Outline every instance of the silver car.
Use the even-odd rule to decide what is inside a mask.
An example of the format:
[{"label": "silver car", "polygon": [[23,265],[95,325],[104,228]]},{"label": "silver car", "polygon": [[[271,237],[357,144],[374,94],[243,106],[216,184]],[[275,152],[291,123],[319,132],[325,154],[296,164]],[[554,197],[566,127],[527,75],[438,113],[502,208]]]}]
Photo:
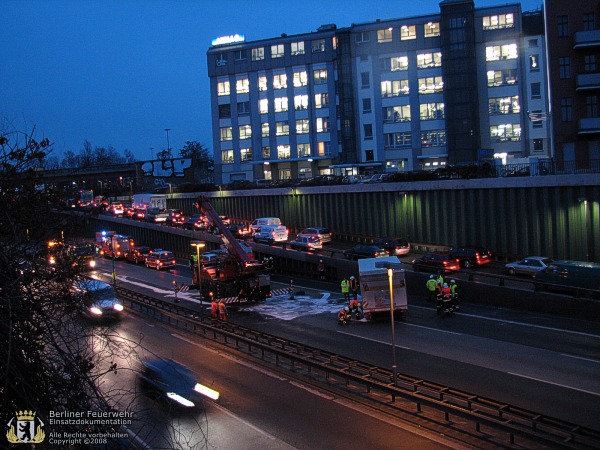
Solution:
[{"label": "silver car", "polygon": [[548,257],[542,256],[529,256],[519,261],[506,264],[505,266],[505,270],[509,275],[523,274],[533,276],[537,271],[545,269],[548,265],[554,261],[553,259]]},{"label": "silver car", "polygon": [[313,236],[319,239],[319,241],[323,244],[331,242],[332,238],[332,233],[328,228],[322,227],[312,227],[310,228],[306,228],[301,231],[297,236]]}]

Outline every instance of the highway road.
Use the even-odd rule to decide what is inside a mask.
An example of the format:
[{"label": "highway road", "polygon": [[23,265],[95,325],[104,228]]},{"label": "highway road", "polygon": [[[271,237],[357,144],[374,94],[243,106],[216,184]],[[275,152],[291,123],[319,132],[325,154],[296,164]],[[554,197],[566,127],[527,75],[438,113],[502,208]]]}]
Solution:
[{"label": "highway road", "polygon": [[[600,331],[598,323],[464,304],[461,313],[449,318],[439,318],[423,296],[410,296],[408,321],[396,323],[396,354],[400,372],[512,404],[599,430],[597,419],[600,415]],[[241,365],[213,350],[204,349],[199,342],[142,319],[128,317],[116,327],[128,336],[144,336],[147,348],[179,360],[212,382],[223,381],[224,404],[212,405],[218,410],[208,423],[207,431],[218,434],[218,423],[241,420],[245,429],[258,433],[249,439],[264,439],[273,446],[264,448],[306,447],[293,430],[310,430],[314,436],[315,415],[301,412],[328,409],[335,400],[292,385],[289,381]],[[336,285],[311,282],[304,287],[296,280],[296,295],[292,301],[287,294],[279,295],[259,305],[230,313],[230,319],[244,325],[306,343],[383,367],[391,366],[390,326],[388,322],[354,323],[346,327],[337,326],[336,313],[344,304]],[[189,283],[189,268],[181,266],[170,272],[160,272],[116,261],[118,280],[129,288],[174,301],[172,282]],[[317,422],[327,424],[329,448],[342,448],[340,444],[353,442],[357,435],[347,432],[349,420],[340,420],[339,429],[326,418],[332,415],[359,420],[351,410],[331,412]],[[182,303],[205,311],[208,305],[199,305],[197,290],[177,294]],[[97,274],[104,277],[111,275],[112,261],[100,259]],[[277,387],[263,383],[281,384],[283,395],[268,396],[255,402],[267,393],[277,392]],[[286,393],[297,392],[301,398],[289,404]],[[437,448],[449,443],[430,441],[423,448]],[[392,434],[399,433],[395,426],[383,422],[373,426],[394,427]],[[154,412],[155,408],[146,407],[139,410]],[[354,436],[347,442],[340,435]],[[211,360],[210,368],[203,363]],[[262,386],[256,392],[252,386]],[[238,371],[241,378],[233,378]],[[288,408],[291,414],[283,416]]]}]

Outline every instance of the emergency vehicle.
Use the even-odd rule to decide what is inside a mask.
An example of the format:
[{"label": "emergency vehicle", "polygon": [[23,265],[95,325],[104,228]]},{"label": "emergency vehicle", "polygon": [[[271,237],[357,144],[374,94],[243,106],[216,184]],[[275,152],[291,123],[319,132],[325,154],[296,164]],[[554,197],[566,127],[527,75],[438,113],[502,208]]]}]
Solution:
[{"label": "emergency vehicle", "polygon": [[108,258],[120,259],[125,257],[125,255],[130,248],[133,248],[134,244],[133,240],[129,237],[117,234],[113,231],[102,231],[96,233],[96,244],[99,249],[100,254]]},{"label": "emergency vehicle", "polygon": [[[390,317],[392,307],[390,297],[390,283],[388,269],[375,266],[386,262],[397,265],[400,261],[396,256],[391,257],[369,258],[358,260],[359,270],[359,277],[362,300],[362,307],[365,318],[369,320],[379,317]],[[401,269],[393,269],[392,280],[393,305],[394,317],[395,320],[404,320],[407,313],[407,295],[405,271]]]}]

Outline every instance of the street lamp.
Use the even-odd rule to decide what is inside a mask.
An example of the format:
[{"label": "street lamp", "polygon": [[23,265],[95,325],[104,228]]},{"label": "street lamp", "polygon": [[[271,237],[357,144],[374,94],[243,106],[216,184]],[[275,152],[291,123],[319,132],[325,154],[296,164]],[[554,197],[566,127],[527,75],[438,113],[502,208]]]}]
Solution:
[{"label": "street lamp", "polygon": [[202,302],[203,297],[202,293],[201,278],[201,265],[200,252],[200,248],[204,248],[206,244],[205,243],[204,241],[191,241],[190,245],[196,249],[196,253],[198,270],[198,288],[199,292],[200,302]]},{"label": "street lamp", "polygon": [[115,269],[115,256],[114,239],[114,235],[111,235],[111,241],[112,261],[112,271],[111,278],[112,276],[113,285],[116,286],[116,282],[117,276]]},{"label": "street lamp", "polygon": [[170,154],[170,149],[169,134],[170,128],[165,128],[167,141],[167,154]]},{"label": "street lamp", "polygon": [[393,269],[401,269],[402,266],[400,262],[397,263],[385,261],[375,262],[375,268],[383,268],[387,269],[389,283],[390,297],[390,309],[391,321],[392,343],[392,347],[393,363],[392,367],[394,382],[393,380],[394,385],[397,385],[397,375],[396,354],[395,337],[394,314],[394,305],[393,282]]}]

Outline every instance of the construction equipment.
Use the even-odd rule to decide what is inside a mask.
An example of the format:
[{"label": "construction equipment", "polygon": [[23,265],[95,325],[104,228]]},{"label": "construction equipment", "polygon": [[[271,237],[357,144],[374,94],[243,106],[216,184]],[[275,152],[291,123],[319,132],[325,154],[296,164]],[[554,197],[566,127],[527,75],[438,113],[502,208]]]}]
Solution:
[{"label": "construction equipment", "polygon": [[222,253],[209,262],[201,264],[201,283],[198,283],[198,269],[196,263],[193,272],[192,284],[196,285],[200,284],[203,297],[213,295],[217,298],[230,298],[229,303],[240,303],[261,301],[271,296],[270,285],[270,276],[266,272],[262,263],[252,259],[253,254],[248,252],[233,235],[206,198],[200,197],[196,205],[206,217],[213,228],[218,229],[227,252]]}]

